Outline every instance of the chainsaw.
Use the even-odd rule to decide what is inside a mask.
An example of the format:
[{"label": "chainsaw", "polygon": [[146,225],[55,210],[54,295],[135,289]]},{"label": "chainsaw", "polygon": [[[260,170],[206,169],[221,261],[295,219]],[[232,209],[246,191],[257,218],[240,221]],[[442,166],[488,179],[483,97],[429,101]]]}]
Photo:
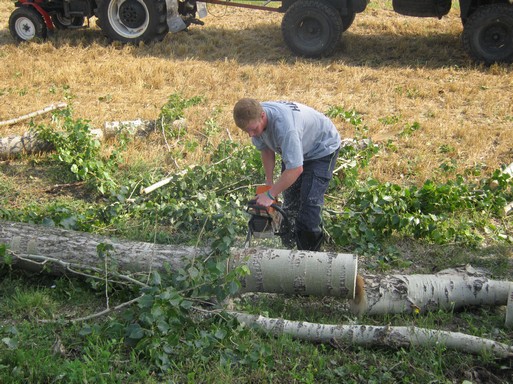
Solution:
[{"label": "chainsaw", "polygon": [[[246,210],[250,217],[248,223],[248,231],[245,244],[245,247],[250,247],[252,238],[264,239],[267,238],[280,237],[287,234],[290,230],[289,221],[287,216],[280,203],[276,200],[268,207],[256,204],[256,199],[249,200]],[[264,192],[270,187],[261,186],[257,188],[257,195]]]}]

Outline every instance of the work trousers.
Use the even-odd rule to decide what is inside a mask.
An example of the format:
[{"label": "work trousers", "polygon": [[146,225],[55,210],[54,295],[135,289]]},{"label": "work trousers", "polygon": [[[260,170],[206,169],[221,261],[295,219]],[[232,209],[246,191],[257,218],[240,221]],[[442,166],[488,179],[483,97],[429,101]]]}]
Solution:
[{"label": "work trousers", "polygon": [[[292,235],[299,232],[308,232],[318,234],[322,234],[322,220],[321,213],[324,202],[324,195],[329,185],[340,149],[338,149],[331,154],[321,158],[312,160],[304,161],[303,166],[303,172],[295,182],[283,192],[283,208],[289,219]],[[282,162],[282,172],[285,166]]]}]

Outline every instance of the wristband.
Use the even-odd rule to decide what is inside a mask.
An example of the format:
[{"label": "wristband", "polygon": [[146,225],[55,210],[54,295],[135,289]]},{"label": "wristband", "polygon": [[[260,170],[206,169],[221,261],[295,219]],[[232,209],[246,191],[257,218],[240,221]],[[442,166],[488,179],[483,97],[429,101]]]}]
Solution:
[{"label": "wristband", "polygon": [[270,193],[268,189],[266,192],[266,193],[269,198],[274,201],[275,200],[275,196],[274,198]]}]

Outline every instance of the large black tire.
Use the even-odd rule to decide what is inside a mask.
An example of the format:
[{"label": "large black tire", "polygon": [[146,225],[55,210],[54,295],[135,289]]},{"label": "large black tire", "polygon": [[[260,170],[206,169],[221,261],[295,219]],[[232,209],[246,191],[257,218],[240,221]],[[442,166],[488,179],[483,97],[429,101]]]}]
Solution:
[{"label": "large black tire", "polygon": [[510,63],[513,62],[513,5],[507,4],[492,4],[479,7],[469,16],[464,25],[462,40],[463,46],[473,60],[489,65],[498,62]]},{"label": "large black tire", "polygon": [[354,12],[350,12],[349,14],[345,15],[341,15],[342,25],[342,32],[345,32],[353,23],[355,19],[356,13]]},{"label": "large black tire", "polygon": [[285,42],[292,52],[298,55],[313,58],[332,55],[340,39],[343,29],[342,19],[338,11],[332,6],[321,0],[298,0],[286,11],[282,21],[281,27],[283,36]]},{"label": "large black tire", "polygon": [[85,21],[85,17],[81,16],[66,17],[60,13],[54,15],[52,14],[51,19],[54,25],[58,29],[74,29],[82,27]]},{"label": "large black tire", "polygon": [[119,41],[125,43],[137,43],[142,42],[149,43],[155,41],[161,41],[168,32],[168,27],[166,19],[166,5],[165,0],[101,0],[97,12],[97,23],[106,37],[112,40]]},{"label": "large black tire", "polygon": [[37,40],[44,40],[47,36],[47,28],[41,15],[31,6],[21,6],[13,11],[9,19],[9,30],[14,39],[18,42]]}]

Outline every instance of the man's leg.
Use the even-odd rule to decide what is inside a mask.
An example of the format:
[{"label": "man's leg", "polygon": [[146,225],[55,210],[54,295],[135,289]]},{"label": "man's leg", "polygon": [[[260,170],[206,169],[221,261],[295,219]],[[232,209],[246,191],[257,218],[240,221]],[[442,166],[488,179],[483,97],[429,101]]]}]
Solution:
[{"label": "man's leg", "polygon": [[320,249],[323,239],[322,219],[321,214],[324,203],[324,195],[329,185],[338,155],[338,150],[333,153],[323,158],[305,162],[303,165],[303,170],[300,189],[299,210],[296,220],[296,241],[298,249],[317,251]]},{"label": "man's leg", "polygon": [[[300,207],[300,195],[301,191],[302,175],[288,188],[283,192],[283,203],[282,207],[286,214],[288,219],[289,224],[289,228],[285,229],[285,233],[281,237],[283,245],[287,248],[293,248],[296,238],[296,220]],[[282,165],[282,172],[283,170],[283,163]]]}]

